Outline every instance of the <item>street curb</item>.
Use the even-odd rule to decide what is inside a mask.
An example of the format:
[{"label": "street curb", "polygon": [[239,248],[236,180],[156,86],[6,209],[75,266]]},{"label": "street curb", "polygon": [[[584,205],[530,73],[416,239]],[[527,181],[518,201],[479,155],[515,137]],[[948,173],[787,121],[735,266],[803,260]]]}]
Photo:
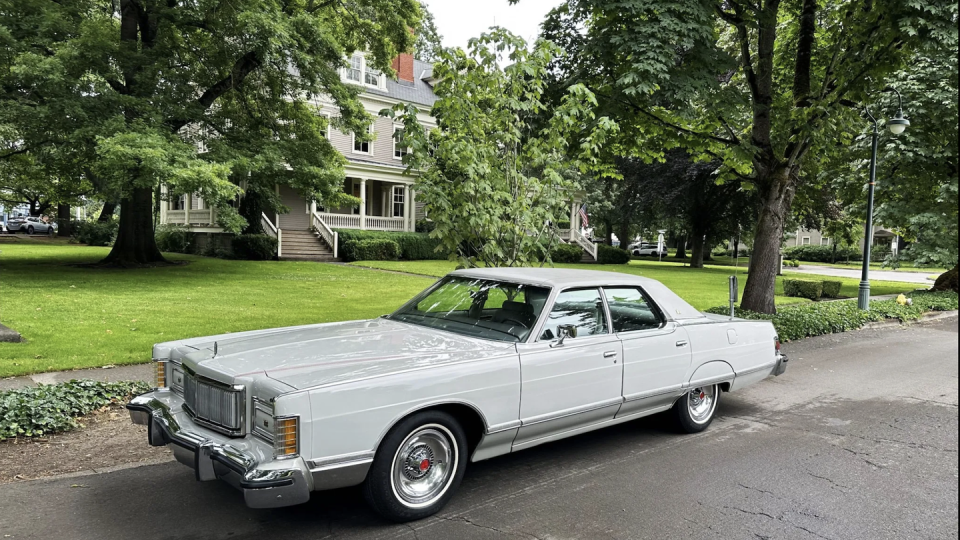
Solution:
[{"label": "street curb", "polygon": [[74,478],[79,478],[109,473],[149,466],[159,465],[176,461],[172,454],[167,457],[123,464],[107,467],[92,469],[88,469],[75,472],[37,478],[18,480],[6,483],[0,483],[0,486],[27,483],[42,483]]},{"label": "street curb", "polygon": [[867,330],[893,328],[898,328],[926,322],[957,317],[960,313],[956,310],[952,311],[938,312],[924,314],[920,320],[914,321],[901,321],[898,319],[888,319],[884,321],[868,323],[859,329],[863,330]]}]

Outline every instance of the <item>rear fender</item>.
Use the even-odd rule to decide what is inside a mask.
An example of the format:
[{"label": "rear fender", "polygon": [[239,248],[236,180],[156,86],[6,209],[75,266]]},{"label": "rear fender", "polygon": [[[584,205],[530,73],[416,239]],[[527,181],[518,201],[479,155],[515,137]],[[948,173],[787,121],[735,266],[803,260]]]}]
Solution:
[{"label": "rear fender", "polygon": [[694,373],[684,387],[691,388],[720,384],[729,388],[729,383],[732,383],[736,376],[734,369],[728,362],[720,360],[708,362],[700,366]]}]

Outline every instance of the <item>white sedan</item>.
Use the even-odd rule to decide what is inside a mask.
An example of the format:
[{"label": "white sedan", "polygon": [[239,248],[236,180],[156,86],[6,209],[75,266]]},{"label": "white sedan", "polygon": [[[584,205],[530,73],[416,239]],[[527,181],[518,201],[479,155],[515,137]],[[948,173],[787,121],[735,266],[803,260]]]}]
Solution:
[{"label": "white sedan", "polygon": [[659,250],[657,244],[649,244],[645,243],[632,246],[630,250],[633,256],[646,256],[657,257],[662,255],[667,256],[667,249]]},{"label": "white sedan", "polygon": [[407,522],[437,513],[453,496],[469,464],[668,410],[681,431],[693,434],[709,427],[722,394],[783,373],[787,365],[772,324],[765,321],[748,321],[700,313],[657,281],[619,273],[550,269],[486,269],[457,271],[445,277],[391,315],[376,319],[198,338],[155,345],[157,390],[134,399],[128,406],[134,422],[147,425],[150,445],[170,447],[178,461],[194,469],[197,480],[224,480],[241,490],[249,507],[266,509],[308,502],[311,492],[360,485],[371,507],[389,519]]}]

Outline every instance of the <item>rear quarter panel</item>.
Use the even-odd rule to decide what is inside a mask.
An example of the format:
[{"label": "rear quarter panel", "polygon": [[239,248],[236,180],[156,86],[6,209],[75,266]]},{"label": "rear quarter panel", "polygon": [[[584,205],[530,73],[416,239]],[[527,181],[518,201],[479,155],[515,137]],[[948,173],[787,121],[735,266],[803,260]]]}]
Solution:
[{"label": "rear quarter panel", "polygon": [[520,369],[519,356],[515,352],[495,357],[455,364],[413,370],[309,390],[311,415],[311,437],[307,459],[322,459],[364,452],[374,451],[391,427],[409,414],[441,404],[463,404],[475,409],[481,415],[488,430],[494,430],[518,423],[520,402]]},{"label": "rear quarter panel", "polygon": [[775,339],[776,333],[771,323],[764,321],[749,321],[733,319],[729,321],[712,321],[708,323],[687,325],[686,329],[690,336],[693,359],[687,381],[697,381],[719,376],[726,372],[732,375],[731,391],[764,379],[776,363],[775,348]]}]

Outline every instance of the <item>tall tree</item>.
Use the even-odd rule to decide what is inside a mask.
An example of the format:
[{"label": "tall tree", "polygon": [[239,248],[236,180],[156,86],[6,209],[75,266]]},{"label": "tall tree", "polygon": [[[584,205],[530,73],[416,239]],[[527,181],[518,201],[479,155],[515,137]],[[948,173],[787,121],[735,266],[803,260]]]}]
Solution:
[{"label": "tall tree", "polygon": [[420,26],[416,33],[416,41],[414,45],[414,56],[418,59],[428,62],[435,62],[439,60],[443,49],[442,40],[443,38],[436,25],[435,19],[426,2],[420,1],[422,17]]},{"label": "tall tree", "polygon": [[321,125],[305,118],[312,97],[326,94],[337,104],[337,124],[344,129],[364,133],[371,120],[357,98],[360,90],[343,82],[338,71],[355,50],[367,51],[367,64],[388,74],[396,53],[411,49],[414,39],[409,29],[419,26],[420,12],[417,0],[357,0],[348,4],[316,1],[237,0],[225,5],[219,0],[185,2],[162,0],[84,0],[62,3],[39,0],[17,0],[0,8],[0,39],[10,45],[0,57],[3,67],[0,100],[12,110],[20,147],[6,153],[47,144],[51,130],[37,128],[38,111],[67,111],[68,137],[83,137],[94,150],[96,175],[103,189],[120,202],[120,229],[114,247],[104,262],[120,265],[150,264],[163,261],[153,235],[154,197],[158,184],[166,184],[172,192],[198,191],[211,203],[221,207],[232,228],[242,224],[229,205],[239,191],[229,179],[232,169],[243,167],[244,152],[201,155],[197,145],[219,137],[218,131],[255,120],[266,127],[250,134],[250,143],[266,143],[277,134],[299,136],[303,143],[273,144],[267,163],[290,162],[296,181],[314,196],[330,193],[342,172],[341,161],[321,162],[319,157],[332,154],[325,137],[308,137],[305,129]]},{"label": "tall tree", "polygon": [[594,118],[592,111],[597,103],[591,93],[580,85],[571,87],[561,105],[548,109],[543,101],[547,68],[559,50],[552,44],[540,40],[530,48],[524,40],[496,27],[491,32],[471,41],[469,54],[461,49],[444,50],[433,74],[440,80],[435,89],[439,99],[431,111],[437,120],[437,128],[427,133],[419,121],[417,107],[400,105],[384,112],[403,121],[403,140],[412,150],[404,159],[409,168],[422,171],[414,188],[436,226],[433,233],[463,266],[520,266],[547,260],[555,237],[550,225],[562,217],[579,186],[574,171],[594,166],[600,148],[617,126],[605,118]]},{"label": "tall tree", "polygon": [[557,65],[568,83],[586,83],[601,100],[603,114],[615,110],[624,130],[635,129],[642,152],[657,152],[645,143],[659,139],[723,161],[727,171],[720,178],[739,180],[757,189],[761,203],[754,239],[754,253],[742,305],[749,310],[774,313],[774,287],[784,226],[791,214],[792,204],[806,162],[838,150],[837,140],[850,139],[860,127],[858,104],[883,88],[883,78],[904,66],[912,51],[932,42],[957,38],[957,4],[943,0],[904,2],[897,0],[670,0],[569,0],[545,22],[545,35],[567,49],[571,60]]}]

